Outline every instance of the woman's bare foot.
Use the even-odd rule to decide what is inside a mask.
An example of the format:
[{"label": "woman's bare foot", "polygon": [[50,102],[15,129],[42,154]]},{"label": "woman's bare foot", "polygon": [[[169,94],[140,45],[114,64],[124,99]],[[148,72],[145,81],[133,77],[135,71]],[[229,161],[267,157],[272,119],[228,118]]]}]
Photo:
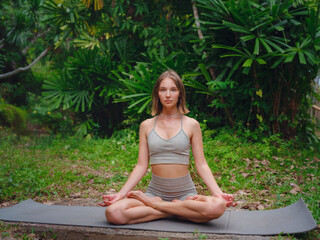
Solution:
[{"label": "woman's bare foot", "polygon": [[133,198],[138,200],[145,204],[147,206],[148,206],[152,207],[154,203],[164,201],[159,197],[150,197],[143,193],[144,192],[138,191],[130,191],[127,195],[128,198]]}]

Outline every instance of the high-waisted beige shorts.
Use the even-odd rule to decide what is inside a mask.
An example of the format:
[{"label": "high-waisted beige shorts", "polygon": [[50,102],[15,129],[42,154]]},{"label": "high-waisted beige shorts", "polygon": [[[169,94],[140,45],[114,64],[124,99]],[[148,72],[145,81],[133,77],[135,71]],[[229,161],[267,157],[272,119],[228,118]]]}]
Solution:
[{"label": "high-waisted beige shorts", "polygon": [[197,195],[197,192],[195,186],[189,173],[188,174],[182,177],[174,178],[165,178],[157,176],[153,174],[147,190],[146,193],[147,196],[153,197],[157,196],[162,198],[162,200],[167,201],[171,201],[175,199],[184,200],[188,197],[191,196]]}]

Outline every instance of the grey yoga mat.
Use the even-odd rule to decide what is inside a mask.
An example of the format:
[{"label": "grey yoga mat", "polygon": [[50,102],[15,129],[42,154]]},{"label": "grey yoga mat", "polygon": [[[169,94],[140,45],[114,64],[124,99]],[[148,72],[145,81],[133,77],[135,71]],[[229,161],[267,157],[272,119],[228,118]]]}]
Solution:
[{"label": "grey yoga mat", "polygon": [[174,232],[193,232],[198,231],[202,233],[244,234],[247,235],[276,235],[282,233],[292,234],[305,232],[313,229],[317,226],[310,212],[302,199],[291,205],[280,209],[260,211],[226,211],[223,216],[207,223],[198,224],[173,218],[168,218],[139,224],[123,225],[113,225],[108,223],[105,219],[104,212],[104,208],[100,207],[66,206],[41,204],[29,199],[11,207],[0,209],[0,220],[19,222],[81,226],[115,228],[120,228],[146,230]]}]

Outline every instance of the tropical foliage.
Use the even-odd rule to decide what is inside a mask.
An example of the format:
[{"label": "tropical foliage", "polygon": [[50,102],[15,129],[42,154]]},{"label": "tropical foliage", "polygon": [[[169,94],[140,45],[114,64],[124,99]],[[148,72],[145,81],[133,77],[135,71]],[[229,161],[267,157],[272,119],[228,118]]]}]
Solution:
[{"label": "tropical foliage", "polygon": [[[290,137],[296,134],[295,130],[301,119],[299,113],[303,112],[303,101],[307,101],[312,89],[312,83],[318,72],[319,66],[320,34],[319,17],[319,4],[304,2],[304,4],[293,1],[206,1],[198,0],[199,6],[202,10],[201,21],[205,38],[201,45],[207,56],[204,62],[207,68],[213,68],[217,76],[213,80],[201,63],[198,68],[205,77],[206,83],[199,84],[198,78],[188,83],[205,94],[216,96],[210,104],[215,107],[227,107],[232,109],[232,117],[250,126],[268,129],[273,133],[281,132]],[[220,102],[219,95],[224,98],[225,102]]]},{"label": "tropical foliage", "polygon": [[319,3],[312,1],[285,0],[238,1],[234,0],[160,1],[123,0],[119,1],[55,0],[1,1],[0,79],[5,73],[27,65],[46,49],[51,49],[43,62],[50,63],[42,66],[46,74],[39,77],[36,72],[24,71],[9,78],[4,78],[0,86],[4,89],[0,93],[7,103],[19,105],[28,105],[27,91],[42,96],[42,103],[47,103],[47,111],[70,110],[76,132],[81,136],[94,132],[100,136],[111,135],[113,130],[140,121],[149,116],[152,86],[160,73],[169,68],[177,71],[183,78],[187,87],[188,106],[191,111],[190,115],[206,122],[209,128],[229,126],[267,134],[280,133],[289,138],[293,137],[300,133],[305,136],[308,132],[312,137],[312,127],[308,112],[311,97],[315,96],[313,89],[313,81],[319,69],[320,30],[319,23]]}]

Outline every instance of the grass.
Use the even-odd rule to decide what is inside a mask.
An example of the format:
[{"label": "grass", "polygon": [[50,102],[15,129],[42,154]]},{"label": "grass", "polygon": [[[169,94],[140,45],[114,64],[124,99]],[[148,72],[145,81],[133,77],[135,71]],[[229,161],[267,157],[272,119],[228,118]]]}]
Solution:
[{"label": "grass", "polygon": [[7,239],[12,239],[33,240],[37,239],[48,240],[52,240],[56,239],[57,235],[56,233],[55,233],[51,230],[47,232],[39,233],[35,233],[33,229],[29,230],[19,228],[19,225],[15,224],[10,224],[4,223],[0,220],[0,239],[6,240]]},{"label": "grass", "polygon": [[[100,201],[102,193],[113,192],[120,190],[136,163],[138,152],[138,143],[131,139],[121,138],[80,140],[72,137],[62,138],[51,136],[41,138],[23,137],[19,139],[12,135],[2,135],[0,142],[0,204],[9,203],[15,203],[30,198],[41,202],[54,201],[60,198],[71,198],[76,195],[82,198],[93,198],[96,202]],[[241,208],[252,210],[272,209],[286,206],[295,202],[302,196],[317,223],[320,224],[319,194],[320,190],[319,175],[319,159],[313,150],[297,148],[294,142],[285,142],[274,136],[265,139],[258,143],[250,143],[227,132],[222,132],[214,138],[204,139],[204,150],[207,161],[215,176],[221,188],[226,192],[234,194],[235,198]],[[199,192],[203,194],[209,194],[208,190],[196,173],[195,166],[191,164],[190,171]],[[302,238],[312,239],[320,237],[319,231],[312,231],[303,235],[290,236],[289,239]],[[135,189],[146,190],[150,175],[150,171]],[[7,234],[3,230],[1,234]]]}]

